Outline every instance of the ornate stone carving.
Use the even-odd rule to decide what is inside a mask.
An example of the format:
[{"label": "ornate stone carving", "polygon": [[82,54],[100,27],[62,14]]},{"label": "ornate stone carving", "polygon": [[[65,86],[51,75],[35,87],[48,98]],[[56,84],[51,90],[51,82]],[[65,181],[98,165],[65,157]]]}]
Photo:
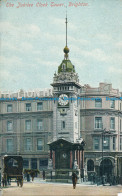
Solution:
[{"label": "ornate stone carving", "polygon": [[80,169],[78,167],[77,160],[74,160],[74,164],[73,169]]}]

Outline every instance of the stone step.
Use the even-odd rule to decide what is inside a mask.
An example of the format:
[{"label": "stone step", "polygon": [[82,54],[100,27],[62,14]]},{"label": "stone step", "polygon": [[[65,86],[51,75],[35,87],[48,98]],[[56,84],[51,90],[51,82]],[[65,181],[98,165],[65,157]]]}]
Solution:
[{"label": "stone step", "polygon": [[46,179],[46,182],[55,182],[66,183],[70,183],[68,179],[51,179],[53,180],[49,179]]}]

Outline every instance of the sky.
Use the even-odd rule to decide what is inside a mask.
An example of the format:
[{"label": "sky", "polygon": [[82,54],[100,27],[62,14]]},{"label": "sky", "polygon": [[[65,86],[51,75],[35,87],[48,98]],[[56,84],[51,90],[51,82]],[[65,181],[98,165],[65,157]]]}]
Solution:
[{"label": "sky", "polygon": [[[122,92],[122,21],[121,23],[122,15],[122,0],[86,0],[82,1],[68,0],[40,0],[1,0],[0,13],[0,36],[1,40],[0,47],[0,91],[18,91],[19,89],[30,90],[36,89],[51,88],[50,84],[52,83],[55,71],[57,72],[59,66],[64,58],[63,48],[65,47],[65,29],[66,7],[67,4],[68,28],[68,46],[70,50],[69,58],[75,67],[77,73],[78,73],[81,85],[88,84],[93,87],[98,87],[100,82],[112,83],[113,88],[118,89]],[[87,4],[87,6],[69,6],[69,2],[76,3],[82,2]],[[24,4],[33,4],[33,7],[21,7],[17,8],[18,3]],[[36,7],[37,2],[44,4],[44,3],[49,5],[45,7]],[[57,7],[50,7],[52,1],[55,4],[64,4],[63,6]]]}]

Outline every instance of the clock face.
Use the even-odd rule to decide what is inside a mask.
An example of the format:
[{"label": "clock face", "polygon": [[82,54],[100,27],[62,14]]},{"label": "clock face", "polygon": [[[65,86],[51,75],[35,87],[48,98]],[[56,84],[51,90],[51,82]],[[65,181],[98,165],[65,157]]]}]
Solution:
[{"label": "clock face", "polygon": [[66,94],[62,94],[59,96],[59,100],[58,103],[62,106],[64,106],[68,104],[69,100],[68,101],[68,96]]}]

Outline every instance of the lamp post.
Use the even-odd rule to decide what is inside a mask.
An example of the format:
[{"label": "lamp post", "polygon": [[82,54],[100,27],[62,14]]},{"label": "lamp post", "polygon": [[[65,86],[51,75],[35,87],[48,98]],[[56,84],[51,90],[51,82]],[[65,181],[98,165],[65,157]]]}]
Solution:
[{"label": "lamp post", "polygon": [[104,129],[102,132],[102,183],[104,186],[104,177],[103,179],[104,170],[103,157],[103,141]]},{"label": "lamp post", "polygon": [[104,141],[104,138],[105,134],[111,134],[110,131],[106,131],[106,130],[105,128],[102,132],[102,184],[104,185],[105,176],[104,175],[104,159],[103,161],[104,155],[104,150],[103,152],[104,148],[104,143],[106,143],[106,141]]},{"label": "lamp post", "polygon": [[104,142],[104,137],[105,131],[107,129],[102,130],[102,183],[104,186],[104,164],[103,157],[104,153],[103,155]]}]

